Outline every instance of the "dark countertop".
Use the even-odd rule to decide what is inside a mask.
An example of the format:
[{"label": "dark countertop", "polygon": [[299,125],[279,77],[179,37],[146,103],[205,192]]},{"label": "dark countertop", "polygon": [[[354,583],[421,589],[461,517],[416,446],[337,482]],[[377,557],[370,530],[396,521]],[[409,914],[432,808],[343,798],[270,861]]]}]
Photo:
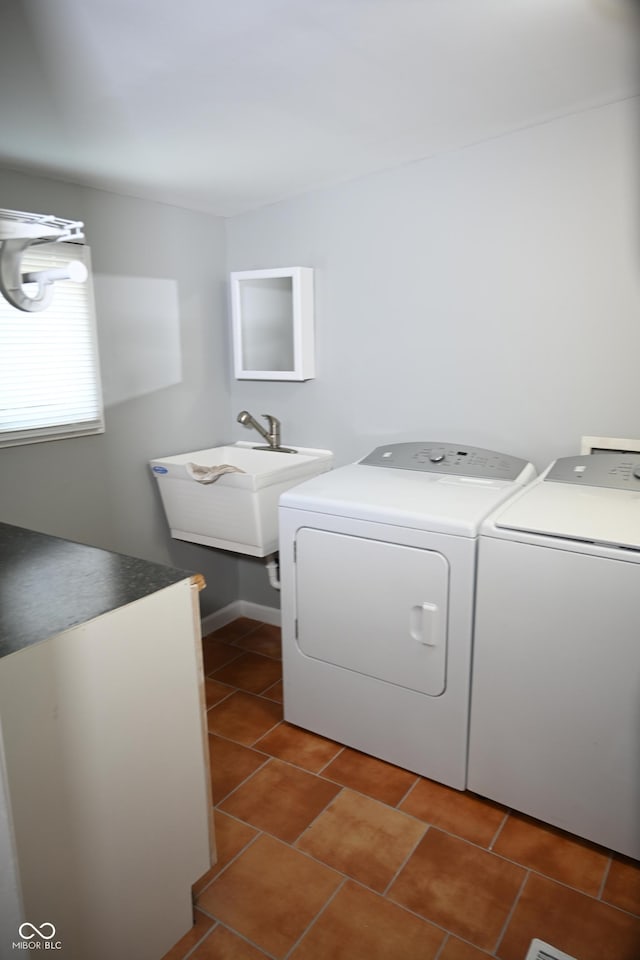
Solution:
[{"label": "dark countertop", "polygon": [[189,572],[61,539],[0,522],[0,657],[8,655],[192,576]]}]

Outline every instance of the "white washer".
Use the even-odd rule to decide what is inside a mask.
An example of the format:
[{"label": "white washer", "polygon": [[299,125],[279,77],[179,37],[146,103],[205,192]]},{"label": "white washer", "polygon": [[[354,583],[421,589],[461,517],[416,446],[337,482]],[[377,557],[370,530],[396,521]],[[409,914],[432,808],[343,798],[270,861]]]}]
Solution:
[{"label": "white washer", "polygon": [[280,501],[280,554],[285,720],[459,789],[465,788],[466,775],[472,622],[477,537],[482,519],[536,473],[524,460],[477,448],[426,442],[382,446],[358,463],[321,475],[282,494]]},{"label": "white washer", "polygon": [[479,548],[468,787],[472,790],[631,857],[640,858],[640,457],[614,453],[558,459],[540,478],[484,523]]}]

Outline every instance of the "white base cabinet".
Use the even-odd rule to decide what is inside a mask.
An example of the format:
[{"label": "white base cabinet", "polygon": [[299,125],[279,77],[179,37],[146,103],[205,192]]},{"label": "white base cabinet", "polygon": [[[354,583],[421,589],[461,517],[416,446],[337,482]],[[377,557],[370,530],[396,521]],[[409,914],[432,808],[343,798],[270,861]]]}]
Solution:
[{"label": "white base cabinet", "polygon": [[[0,713],[9,808],[24,921],[42,929],[43,923],[56,927],[49,948],[60,945],[53,955],[68,960],[158,960],[192,925],[191,885],[211,867],[213,847],[209,773],[205,723],[202,659],[196,585],[187,578],[0,660]],[[10,957],[19,955],[10,942],[20,939],[17,931],[3,931],[2,946]]]}]

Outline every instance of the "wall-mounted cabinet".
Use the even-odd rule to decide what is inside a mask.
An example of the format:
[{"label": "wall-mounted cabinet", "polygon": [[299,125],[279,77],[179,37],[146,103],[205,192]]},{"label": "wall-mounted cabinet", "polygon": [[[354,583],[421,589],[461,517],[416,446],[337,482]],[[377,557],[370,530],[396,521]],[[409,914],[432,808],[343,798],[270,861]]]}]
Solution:
[{"label": "wall-mounted cabinet", "polygon": [[305,266],[231,273],[231,296],[235,377],[239,379],[307,381],[315,376],[314,357],[313,269]]}]

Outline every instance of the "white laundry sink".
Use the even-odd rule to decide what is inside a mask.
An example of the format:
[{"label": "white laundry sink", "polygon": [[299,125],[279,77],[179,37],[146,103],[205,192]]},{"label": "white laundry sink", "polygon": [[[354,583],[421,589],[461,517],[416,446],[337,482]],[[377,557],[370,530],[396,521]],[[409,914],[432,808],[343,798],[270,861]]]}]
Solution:
[{"label": "white laundry sink", "polygon": [[[158,485],[172,537],[258,557],[266,556],[278,551],[278,500],[282,492],[311,477],[331,469],[334,455],[328,450],[294,447],[292,453],[255,449],[251,442],[239,442],[232,444],[151,460],[150,465]],[[225,464],[235,467],[244,472],[225,473],[211,483],[201,483],[191,477],[187,469],[189,463],[204,467],[213,467]]]}]

